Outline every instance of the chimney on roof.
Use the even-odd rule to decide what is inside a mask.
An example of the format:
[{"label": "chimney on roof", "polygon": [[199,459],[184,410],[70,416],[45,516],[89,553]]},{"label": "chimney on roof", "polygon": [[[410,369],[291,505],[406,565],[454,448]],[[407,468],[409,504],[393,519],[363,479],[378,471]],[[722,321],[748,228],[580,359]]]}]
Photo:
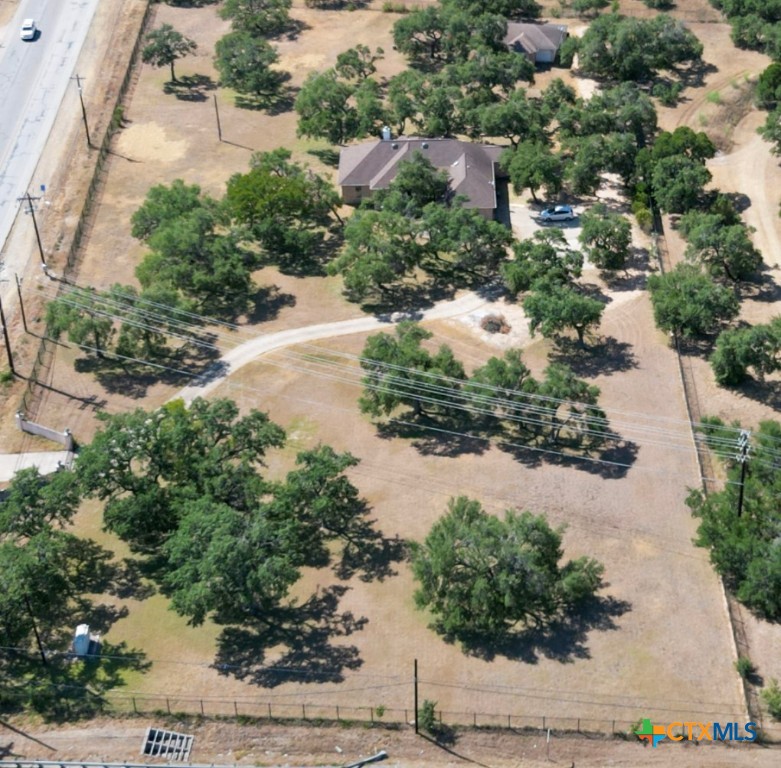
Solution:
[{"label": "chimney on roof", "polygon": [[391,130],[389,126],[386,125],[381,128],[381,136],[383,141],[389,141],[391,138]]}]

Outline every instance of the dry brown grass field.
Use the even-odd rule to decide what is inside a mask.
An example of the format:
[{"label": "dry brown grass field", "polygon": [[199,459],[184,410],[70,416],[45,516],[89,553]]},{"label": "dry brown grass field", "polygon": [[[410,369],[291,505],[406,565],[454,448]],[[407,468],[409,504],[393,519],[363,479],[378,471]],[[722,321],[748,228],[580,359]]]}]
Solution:
[{"label": "dry brown grass field", "polygon": [[[612,297],[599,332],[611,345],[611,355],[570,360],[577,372],[599,387],[614,428],[638,448],[626,471],[597,464],[564,465],[544,456],[516,458],[495,446],[469,440],[454,447],[386,438],[357,410],[357,387],[291,370],[291,357],[304,348],[274,353],[236,371],[215,393],[266,411],[291,434],[291,447],[270,459],[270,472],[289,469],[295,450],[325,442],[362,459],[350,476],[369,502],[378,528],[387,536],[421,541],[452,495],[468,494],[496,513],[510,507],[545,513],[554,525],[566,525],[566,557],[592,555],[607,566],[601,612],[554,638],[537,638],[489,658],[470,656],[436,636],[412,603],[413,582],[407,565],[398,563],[395,576],[382,580],[341,582],[330,572],[307,573],[299,587],[300,598],[335,585],[346,588],[337,609],[368,620],[354,631],[310,648],[296,663],[310,673],[322,664],[338,671],[335,680],[314,674],[270,688],[251,683],[253,670],[289,659],[286,647],[261,645],[239,675],[213,669],[220,628],[210,624],[195,630],[169,610],[163,597],[123,601],[130,613],[112,627],[107,639],[127,642],[152,660],[152,671],[127,679],[127,691],[168,696],[301,704],[410,708],[412,659],[420,660],[421,696],[436,701],[442,711],[540,717],[618,719],[742,719],[744,706],[723,592],[704,551],[691,544],[696,527],[684,503],[688,488],[699,485],[699,472],[686,425],[687,415],[676,356],[666,337],[655,329],[643,279],[654,268],[639,232],[640,251],[629,280],[605,287],[596,273],[585,275]],[[162,92],[168,71],[141,66],[125,112],[125,125],[116,136],[95,216],[81,256],[77,280],[102,288],[116,282],[130,283],[143,248],[130,235],[129,219],[151,185],[181,178],[219,196],[231,174],[246,169],[251,152],[284,147],[319,171],[334,173],[308,151],[325,145],[297,139],[294,112],[273,115],[235,107],[231,92],[206,89],[203,100],[184,100]],[[716,186],[751,197],[746,216],[769,263],[779,251],[778,164],[755,133],[756,113],[735,119],[719,116],[729,94],[767,65],[764,56],[735,50],[707,0],[680,1],[676,12],[692,24],[714,69],[701,88],[688,90],[679,109],[659,111],[663,128],[682,124],[719,133],[724,151],[710,163]],[[298,39],[280,44],[281,65],[299,86],[309,72],[333,65],[337,54],[360,41],[386,50],[379,74],[388,77],[404,64],[392,50],[390,30],[397,17],[372,8],[355,12],[313,11],[295,1],[293,15],[307,24]],[[92,377],[73,372],[74,349],[59,347],[37,409],[39,419],[89,440],[95,429],[95,411],[155,407],[175,395],[179,383],[152,383],[141,393],[101,387]],[[359,308],[343,300],[336,278],[294,278],[269,268],[256,274],[257,281],[292,297],[274,316],[251,327],[258,334],[361,316]],[[198,41],[198,53],[178,63],[177,74],[218,79],[212,63],[213,45],[227,29],[211,6],[190,10],[160,5],[154,23],[168,22]],[[702,410],[750,423],[778,414],[772,404],[716,388],[706,362],[692,359]],[[475,318],[467,315],[428,324],[436,343],[449,343],[470,371],[501,349],[475,327]],[[778,629],[747,617],[753,659],[764,677],[781,676]],[[530,366],[539,373],[556,352],[547,341],[528,338],[514,306],[502,306]],[[86,505],[77,522],[79,530],[127,555],[123,546],[101,531],[98,507]],[[365,333],[317,343],[322,350],[360,354]],[[755,320],[773,315],[773,302],[749,301],[744,315]],[[621,0],[622,12],[647,13],[639,0]],[[213,96],[218,99],[224,142],[217,139]],[[673,260],[681,257],[674,232],[668,238]],[[655,424],[663,433],[638,432],[639,424]],[[725,94],[719,105],[707,95],[715,90]],[[630,752],[614,764],[635,765]]]}]

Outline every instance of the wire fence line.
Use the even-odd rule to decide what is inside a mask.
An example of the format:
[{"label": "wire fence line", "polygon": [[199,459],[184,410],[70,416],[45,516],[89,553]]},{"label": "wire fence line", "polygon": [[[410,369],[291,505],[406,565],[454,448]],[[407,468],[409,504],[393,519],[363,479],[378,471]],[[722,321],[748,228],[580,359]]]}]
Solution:
[{"label": "wire fence line", "polygon": [[[92,218],[95,200],[104,180],[103,171],[110,152],[111,142],[122,121],[122,105],[135,73],[137,61],[145,33],[149,26],[154,9],[153,0],[148,0],[138,31],[130,57],[112,109],[110,118],[97,154],[93,172],[76,225],[73,232],[63,268],[63,277],[68,277],[75,267],[83,240]],[[48,325],[39,343],[38,350],[21,399],[19,410],[34,420],[40,399],[38,385],[42,376],[51,369],[56,345],[50,338],[52,335]],[[58,294],[64,288],[64,283],[60,282],[57,289]]]},{"label": "wire fence line", "polygon": [[[288,721],[322,723],[355,723],[399,727],[414,726],[415,713],[413,708],[374,706],[346,706],[334,703],[288,702],[239,699],[228,699],[152,694],[109,693],[105,697],[108,713],[116,715],[153,715],[180,717],[226,718],[236,720]],[[604,736],[632,736],[640,718],[583,717],[542,714],[494,713],[435,709],[435,719],[440,726],[463,728],[478,728],[512,730],[536,730],[547,732],[594,734]],[[762,740],[771,743],[781,743],[781,728],[762,728]],[[707,721],[727,722],[726,718],[709,715]],[[742,727],[742,715],[733,715],[731,721]],[[656,718],[655,722],[673,722],[674,717]],[[685,729],[682,725],[678,730],[683,733]]]}]

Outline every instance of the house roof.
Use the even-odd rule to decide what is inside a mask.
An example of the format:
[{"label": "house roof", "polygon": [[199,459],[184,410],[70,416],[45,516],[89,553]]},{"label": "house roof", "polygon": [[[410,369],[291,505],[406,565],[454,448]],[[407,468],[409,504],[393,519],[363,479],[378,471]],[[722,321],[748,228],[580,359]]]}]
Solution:
[{"label": "house roof", "polygon": [[512,22],[508,22],[504,43],[509,46],[519,44],[528,54],[535,54],[540,51],[558,51],[567,34],[567,29],[564,25],[550,24],[539,24]]},{"label": "house roof", "polygon": [[340,154],[338,183],[342,186],[367,187],[371,190],[387,188],[396,175],[401,161],[411,160],[417,151],[428,158],[434,167],[448,172],[454,194],[466,196],[469,201],[465,206],[483,209],[492,209],[496,207],[495,179],[495,164],[504,148],[500,146],[477,144],[453,139],[437,138],[400,137],[390,140],[378,140],[344,148]]}]

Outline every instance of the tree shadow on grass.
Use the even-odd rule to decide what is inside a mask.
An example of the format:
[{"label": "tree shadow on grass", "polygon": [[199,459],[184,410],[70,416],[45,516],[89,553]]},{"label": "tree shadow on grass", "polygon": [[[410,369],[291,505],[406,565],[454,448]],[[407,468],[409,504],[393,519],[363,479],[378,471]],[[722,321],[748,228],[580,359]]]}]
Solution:
[{"label": "tree shadow on grass", "polygon": [[[284,606],[268,614],[264,623],[254,627],[225,627],[218,638],[218,649],[214,667],[221,673],[258,686],[272,688],[289,682],[304,683],[335,683],[344,681],[344,671],[359,669],[363,663],[356,646],[332,642],[333,638],[345,637],[363,629],[369,619],[356,617],[350,612],[338,613],[339,599],[350,589],[342,585],[333,585],[317,592],[300,606]],[[272,664],[266,664],[266,655],[272,649],[279,651]]]},{"label": "tree shadow on grass", "polygon": [[257,323],[269,321],[275,319],[283,308],[296,306],[296,297],[292,294],[281,291],[277,285],[268,285],[258,290],[253,297],[253,306],[245,316],[250,323]]},{"label": "tree shadow on grass", "polygon": [[204,102],[207,98],[207,92],[215,90],[218,84],[207,75],[195,74],[180,77],[175,81],[169,81],[164,84],[163,89],[165,94],[173,94],[177,99],[186,101],[199,102]]},{"label": "tree shadow on grass", "polygon": [[[298,88],[290,86],[280,87],[276,93],[263,95],[237,94],[234,100],[236,108],[257,111],[264,111],[271,116],[277,116],[292,111],[295,103]],[[281,73],[281,83],[290,79],[290,73]]]},{"label": "tree shadow on grass", "polygon": [[603,336],[598,342],[587,347],[580,346],[575,340],[567,338],[560,339],[551,353],[551,362],[567,364],[579,377],[592,377],[600,375],[610,375],[617,372],[623,372],[639,367],[632,350],[632,345],[628,343],[619,341],[611,336]]},{"label": "tree shadow on grass", "polygon": [[[223,374],[226,366],[217,360],[220,354],[219,350],[187,345],[149,362],[137,363],[107,354],[101,358],[96,357],[80,358],[75,361],[74,367],[77,372],[92,373],[106,391],[113,394],[120,394],[136,399],[145,397],[149,388],[159,383],[171,386],[178,386],[194,378],[206,382]],[[201,338],[206,341],[213,336],[205,333]]]},{"label": "tree shadow on grass", "polygon": [[361,301],[361,307],[365,312],[383,317],[389,317],[400,312],[416,312],[433,306],[437,302],[451,299],[455,296],[456,288],[452,286],[440,284],[433,280],[427,280],[422,282],[407,282],[389,286],[379,295]]},{"label": "tree shadow on grass", "polygon": [[525,446],[517,443],[499,442],[497,447],[513,456],[515,460],[529,468],[536,468],[544,463],[576,469],[608,479],[620,479],[626,476],[636,459],[639,448],[634,442],[621,440],[612,442],[604,449],[597,451],[567,454],[556,444],[545,444],[538,447],[534,445]]},{"label": "tree shadow on grass", "polygon": [[357,575],[361,581],[367,582],[375,580],[382,581],[398,574],[393,565],[408,560],[409,550],[407,543],[397,535],[393,538],[388,538],[374,528],[371,521],[364,520],[359,527],[350,532],[350,539],[345,546],[341,558],[334,566],[334,570],[339,579],[348,580]]},{"label": "tree shadow on grass", "polygon": [[486,437],[468,434],[454,434],[469,428],[471,424],[467,417],[460,419],[436,419],[429,417],[419,417],[417,422],[398,420],[393,420],[377,424],[377,433],[380,438],[385,439],[401,438],[410,440],[413,447],[423,456],[455,457],[466,454],[481,455],[490,449],[491,443]]},{"label": "tree shadow on grass", "polygon": [[616,621],[633,607],[629,602],[611,597],[595,596],[574,610],[544,626],[523,628],[493,642],[487,642],[483,636],[459,637],[465,652],[487,661],[492,661],[498,656],[535,665],[541,657],[562,663],[572,663],[576,660],[592,658],[587,642],[589,633],[593,631],[614,631],[620,628]]},{"label": "tree shadow on grass", "polygon": [[330,167],[337,167],[339,162],[340,153],[332,148],[321,148],[319,149],[313,149],[307,150],[307,153],[319,159],[324,164]]}]

